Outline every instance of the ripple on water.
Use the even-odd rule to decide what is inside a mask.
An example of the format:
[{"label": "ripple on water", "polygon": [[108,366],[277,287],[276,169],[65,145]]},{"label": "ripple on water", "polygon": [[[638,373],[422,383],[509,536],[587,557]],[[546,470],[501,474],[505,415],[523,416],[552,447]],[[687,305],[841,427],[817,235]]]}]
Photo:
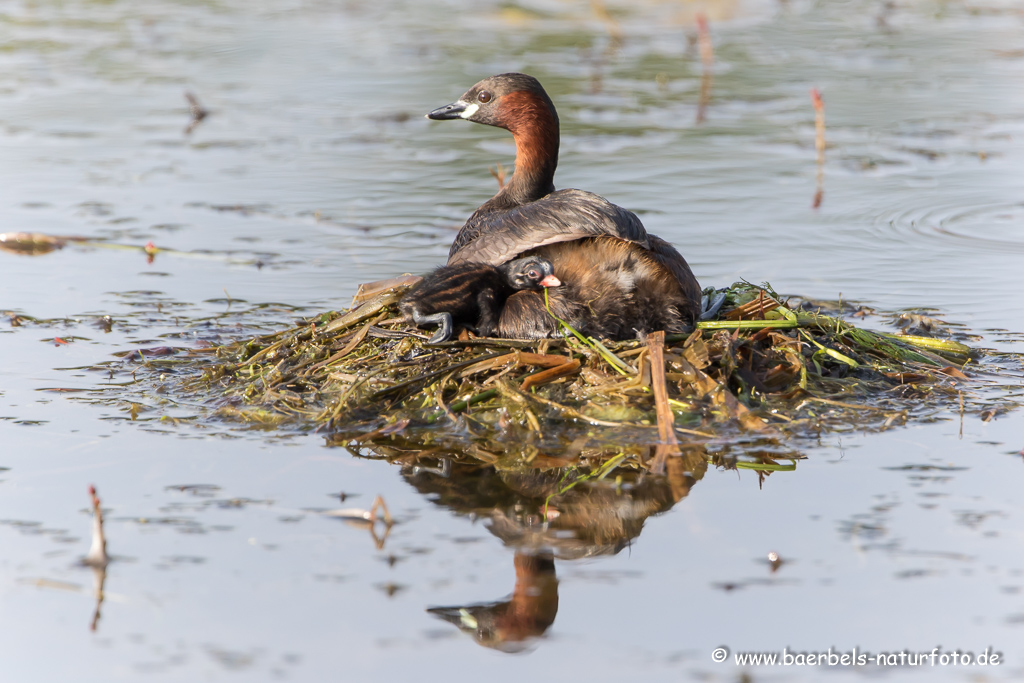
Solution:
[{"label": "ripple on water", "polygon": [[913,206],[879,216],[875,222],[875,228],[890,233],[884,236],[891,237],[890,229],[898,236],[906,236],[915,240],[919,237],[936,243],[976,252],[1024,253],[1024,202],[982,204],[971,206],[930,203],[925,206]]}]

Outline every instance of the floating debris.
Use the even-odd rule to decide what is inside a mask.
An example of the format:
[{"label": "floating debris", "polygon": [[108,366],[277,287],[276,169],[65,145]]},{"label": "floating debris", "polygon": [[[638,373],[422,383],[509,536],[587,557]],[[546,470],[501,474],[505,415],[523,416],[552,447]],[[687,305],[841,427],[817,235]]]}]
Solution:
[{"label": "floating debris", "polygon": [[[322,513],[326,516],[335,517],[348,521],[363,523],[374,524],[380,520],[387,526],[392,526],[394,522],[386,505],[382,497],[377,495],[370,509],[366,510],[354,508],[331,510]],[[381,510],[383,514],[382,518],[377,517],[377,510]]]},{"label": "floating debris", "polygon": [[21,255],[41,255],[63,248],[68,242],[69,238],[36,233],[18,232],[20,233],[0,233],[0,250],[2,250]]},{"label": "floating debris", "polygon": [[200,103],[198,99],[193,93],[186,91],[184,96],[188,103],[191,120],[184,132],[185,135],[190,135],[201,122],[210,114],[209,110],[205,109]]},{"label": "floating debris", "polygon": [[[323,512],[324,516],[338,518],[350,524],[367,529],[374,541],[377,548],[382,549],[394,523],[389,511],[382,497],[378,495],[369,510],[354,508],[330,510]],[[380,536],[377,532],[378,523],[383,524],[384,532]],[[378,510],[382,512],[382,517],[377,517]]]}]

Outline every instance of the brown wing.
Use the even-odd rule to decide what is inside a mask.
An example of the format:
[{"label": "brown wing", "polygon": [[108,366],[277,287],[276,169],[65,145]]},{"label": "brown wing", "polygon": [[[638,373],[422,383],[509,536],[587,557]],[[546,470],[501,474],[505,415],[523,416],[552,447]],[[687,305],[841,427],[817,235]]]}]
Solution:
[{"label": "brown wing", "polygon": [[[624,339],[652,331],[682,332],[690,330],[700,311],[700,289],[685,261],[672,246],[651,235],[652,250],[608,236],[538,247],[536,254],[550,261],[562,285],[548,291],[552,312],[582,333],[603,338]],[[508,299],[500,316],[499,333],[503,336],[518,338],[537,338],[557,334],[557,324],[545,308],[543,294],[536,292],[519,292]]]},{"label": "brown wing", "polygon": [[672,272],[679,284],[686,299],[689,303],[687,313],[690,317],[690,322],[696,322],[701,314],[701,299],[702,291],[698,282],[684,258],[670,243],[654,235],[649,235],[650,253],[653,258]]},{"label": "brown wing", "polygon": [[613,204],[596,194],[574,189],[568,189],[551,193],[539,200],[512,209],[495,212],[479,211],[472,216],[457,236],[451,248],[448,263],[479,262],[497,266],[539,246],[598,236],[610,236],[649,248],[648,236],[639,218],[633,213]]}]

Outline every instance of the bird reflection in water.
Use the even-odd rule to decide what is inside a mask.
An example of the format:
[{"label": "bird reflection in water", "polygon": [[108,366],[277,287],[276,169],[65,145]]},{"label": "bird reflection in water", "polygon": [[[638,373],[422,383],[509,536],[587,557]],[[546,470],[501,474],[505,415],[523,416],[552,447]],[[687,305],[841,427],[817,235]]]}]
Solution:
[{"label": "bird reflection in water", "polygon": [[529,648],[532,640],[542,636],[554,621],[558,607],[558,584],[553,553],[544,551],[533,554],[525,551],[517,551],[514,556],[515,574],[516,578],[512,595],[502,600],[462,606],[429,608],[428,612],[455,625],[481,645],[508,653],[521,652]]},{"label": "bird reflection in water", "polygon": [[[361,454],[402,462],[402,476],[429,501],[463,516],[484,519],[487,530],[513,551],[515,579],[511,595],[499,600],[429,608],[430,613],[456,626],[482,646],[505,652],[521,652],[530,649],[553,623],[559,606],[556,562],[617,554],[639,536],[648,517],[667,511],[687,495],[709,466],[704,446],[683,447],[683,456],[668,458],[665,476],[655,476],[640,470],[620,466],[603,479],[580,474],[570,463],[608,461],[610,455],[623,448],[588,448],[561,457],[539,454],[528,463],[513,459],[490,465],[464,456],[440,457],[436,446],[429,457],[422,457],[423,446],[396,440],[385,445],[364,443]],[[651,461],[654,446],[629,447],[628,451],[642,461]]]}]

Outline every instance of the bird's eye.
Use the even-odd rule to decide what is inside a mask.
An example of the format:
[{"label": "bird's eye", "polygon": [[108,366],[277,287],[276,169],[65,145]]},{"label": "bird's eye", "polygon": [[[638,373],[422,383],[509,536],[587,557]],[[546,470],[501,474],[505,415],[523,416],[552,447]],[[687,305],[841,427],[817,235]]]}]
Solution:
[{"label": "bird's eye", "polygon": [[528,271],[527,276],[531,279],[539,279],[540,275],[540,274],[537,270],[533,269],[532,269]]},{"label": "bird's eye", "polygon": [[484,90],[479,93],[477,98],[479,102],[484,103],[488,103],[492,98],[492,94],[488,91]]}]

